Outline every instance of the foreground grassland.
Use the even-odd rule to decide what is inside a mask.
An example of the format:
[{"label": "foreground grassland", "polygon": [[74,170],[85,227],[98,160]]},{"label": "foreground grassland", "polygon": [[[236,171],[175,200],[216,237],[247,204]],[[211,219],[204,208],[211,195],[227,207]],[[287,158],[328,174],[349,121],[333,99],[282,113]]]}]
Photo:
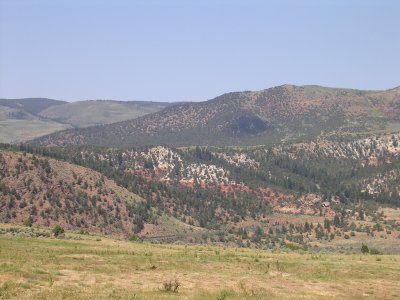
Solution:
[{"label": "foreground grassland", "polygon": [[[81,240],[68,239],[36,238],[0,235],[0,299],[400,299],[400,257],[383,255],[376,256],[368,255],[325,254],[268,252],[259,250],[211,247],[205,246],[160,245],[122,241],[85,235],[66,234],[70,237]],[[166,292],[163,283],[177,280],[180,284],[177,292]]]}]

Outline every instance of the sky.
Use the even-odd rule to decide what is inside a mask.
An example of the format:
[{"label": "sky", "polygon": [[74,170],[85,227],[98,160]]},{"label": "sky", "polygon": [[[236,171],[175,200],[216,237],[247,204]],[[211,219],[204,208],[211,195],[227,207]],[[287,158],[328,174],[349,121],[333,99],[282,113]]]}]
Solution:
[{"label": "sky", "polygon": [[314,84],[326,86],[376,90],[393,88],[400,85],[400,1],[371,0],[241,0],[130,0],[103,1],[99,0],[0,0],[0,98],[44,97],[69,101],[97,99],[169,101],[200,101],[210,99],[227,92],[249,90],[259,90],[283,84]]}]

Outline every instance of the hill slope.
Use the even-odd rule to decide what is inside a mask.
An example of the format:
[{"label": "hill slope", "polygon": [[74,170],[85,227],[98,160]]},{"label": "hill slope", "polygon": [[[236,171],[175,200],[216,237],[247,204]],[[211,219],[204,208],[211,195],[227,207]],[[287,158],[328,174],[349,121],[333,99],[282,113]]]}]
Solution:
[{"label": "hill slope", "polygon": [[255,92],[243,92],[229,93],[205,102],[179,104],[165,109],[159,112],[135,119],[103,126],[77,130],[70,130],[43,137],[32,143],[43,146],[85,145],[84,144],[122,147],[163,144],[175,146],[208,145],[246,145],[268,144],[283,140],[301,139],[330,134],[342,134],[385,130],[400,123],[400,88],[384,91],[365,91],[328,88],[316,86],[297,86],[286,85]]},{"label": "hill slope", "polygon": [[62,124],[58,122],[41,118],[38,114],[43,110],[49,107],[56,107],[68,102],[42,98],[26,98],[24,99],[0,99],[0,142],[5,143],[14,143],[28,140],[57,131],[72,128],[67,124]]},{"label": "hill slope", "polygon": [[34,115],[36,115],[47,108],[54,106],[65,104],[68,102],[64,101],[56,100],[44,98],[23,98],[21,99],[0,99],[0,106],[6,106],[11,108],[20,109],[25,111]]},{"label": "hill slope", "polygon": [[70,103],[67,102],[43,98],[27,98],[23,99],[0,99],[0,143],[15,143],[22,142],[59,131],[74,127],[85,127],[93,125],[106,124],[131,119],[161,110],[172,104],[160,102],[131,101],[127,102],[117,101],[81,101]]},{"label": "hill slope", "polygon": [[170,105],[170,103],[160,102],[131,101],[125,102],[119,101],[97,100],[90,100],[88,101],[81,101],[63,104],[63,105],[52,106],[41,112],[40,116],[60,122],[70,124],[75,127],[84,127],[96,125],[105,124],[132,119],[151,113],[159,111]]},{"label": "hill slope", "polygon": [[[398,241],[400,226],[400,210],[386,207],[386,203],[399,207],[399,176],[398,172],[400,148],[398,135],[357,141],[351,144],[322,142],[269,148],[261,147],[245,151],[230,149],[173,149],[160,146],[146,149],[104,149],[91,147],[31,149],[23,147],[18,148],[44,157],[38,159],[4,150],[0,164],[0,222],[20,223],[30,215],[37,224],[52,226],[55,222],[64,224],[68,228],[81,228],[99,232],[103,228],[105,233],[128,235],[130,223],[134,231],[147,239],[168,242],[180,240],[197,243],[216,243],[246,247],[282,247],[289,241],[303,247],[316,245],[349,251],[355,244],[358,250],[361,243],[366,241],[381,251],[390,252],[400,252]],[[130,205],[130,192],[139,195],[141,199]],[[58,159],[69,161],[81,166],[68,164]],[[120,221],[126,230],[121,230]],[[128,210],[128,217],[123,216]]]},{"label": "hill slope", "polygon": [[1,151],[0,156],[0,176],[1,180],[0,187],[0,222],[6,222],[21,223],[30,216],[34,223],[43,226],[53,226],[58,223],[66,228],[73,229],[79,228],[96,232],[127,236],[133,232],[140,216],[138,212],[143,199],[119,186],[99,173],[86,168],[52,159],[47,159],[13,152]]}]

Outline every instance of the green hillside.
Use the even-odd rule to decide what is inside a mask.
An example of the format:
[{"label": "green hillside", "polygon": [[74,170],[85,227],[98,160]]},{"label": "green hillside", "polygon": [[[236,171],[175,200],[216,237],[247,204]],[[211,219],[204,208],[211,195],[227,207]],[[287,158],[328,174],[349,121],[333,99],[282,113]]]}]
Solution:
[{"label": "green hillside", "polygon": [[[68,124],[61,124],[61,123],[39,117],[32,113],[38,110],[34,103],[30,105],[28,101],[21,104],[25,104],[21,106],[19,102],[15,103],[11,102],[7,103],[0,101],[0,141],[2,143],[16,143],[25,141],[44,135],[49,134],[53,132],[71,128]],[[1,104],[8,104],[6,105],[1,105]]]},{"label": "green hillside", "polygon": [[5,106],[17,109],[20,109],[29,113],[36,115],[47,108],[53,106],[61,105],[67,103],[66,101],[55,100],[51,99],[43,98],[25,98],[21,99],[0,99],[0,106]]},{"label": "green hillside", "polygon": [[132,119],[151,113],[157,112],[170,105],[169,103],[161,102],[130,101],[126,102],[118,101],[94,100],[88,101],[81,101],[63,104],[63,105],[52,106],[40,112],[40,116],[46,118],[54,120],[63,123],[69,124],[75,127],[84,127],[96,125],[107,124]]},{"label": "green hillside", "polygon": [[38,137],[74,127],[85,127],[93,125],[105,124],[134,118],[158,111],[170,105],[170,103],[155,102],[135,101],[126,102],[118,101],[81,101],[70,103],[67,102],[43,98],[27,98],[23,99],[0,99],[0,143],[15,143],[24,142]]}]

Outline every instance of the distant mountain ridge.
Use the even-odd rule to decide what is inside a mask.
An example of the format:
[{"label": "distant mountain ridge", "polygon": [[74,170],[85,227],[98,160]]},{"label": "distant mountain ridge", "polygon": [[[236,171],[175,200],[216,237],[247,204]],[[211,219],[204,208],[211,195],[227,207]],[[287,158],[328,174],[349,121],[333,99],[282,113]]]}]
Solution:
[{"label": "distant mountain ridge", "polygon": [[46,146],[91,145],[125,147],[163,144],[173,146],[213,145],[218,146],[243,146],[275,143],[284,140],[308,139],[329,134],[363,133],[377,131],[386,131],[400,123],[400,89],[394,89],[383,91],[366,91],[315,86],[302,86],[284,85],[254,92],[249,91],[228,93],[204,102],[178,104],[139,118],[90,128],[69,130],[42,137],[31,143],[37,145]]}]

